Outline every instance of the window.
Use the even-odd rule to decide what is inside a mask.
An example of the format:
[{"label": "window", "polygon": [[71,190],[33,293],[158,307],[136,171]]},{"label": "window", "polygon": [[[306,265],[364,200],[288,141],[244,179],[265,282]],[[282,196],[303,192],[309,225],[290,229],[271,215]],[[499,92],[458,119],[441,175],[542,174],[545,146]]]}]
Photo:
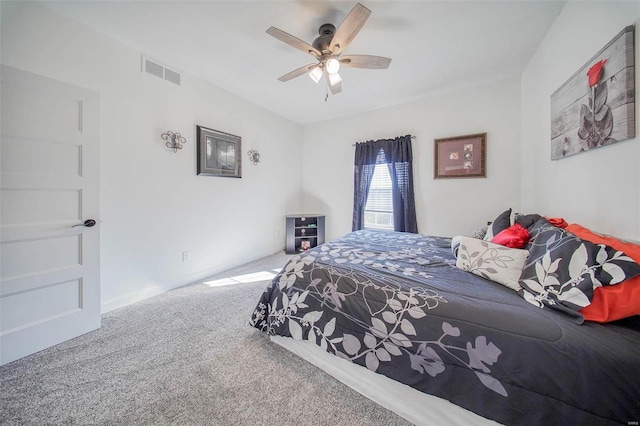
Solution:
[{"label": "window", "polygon": [[[394,230],[393,212],[391,180],[387,163],[376,164],[364,212],[364,225],[365,229]],[[380,152],[384,158],[382,149]]]},{"label": "window", "polygon": [[364,229],[380,229],[401,232],[418,233],[417,226],[413,185],[411,134],[390,139],[362,142],[356,144],[354,163],[354,182],[352,226],[353,231]]}]

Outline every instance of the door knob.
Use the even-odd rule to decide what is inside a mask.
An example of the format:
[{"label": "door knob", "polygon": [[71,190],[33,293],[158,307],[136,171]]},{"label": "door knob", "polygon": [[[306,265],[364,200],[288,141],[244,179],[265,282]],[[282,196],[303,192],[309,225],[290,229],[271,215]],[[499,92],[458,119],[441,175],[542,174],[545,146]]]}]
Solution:
[{"label": "door knob", "polygon": [[81,224],[77,224],[72,226],[72,228],[75,227],[83,226],[88,227],[92,227],[96,225],[96,221],[92,219],[87,219]]}]

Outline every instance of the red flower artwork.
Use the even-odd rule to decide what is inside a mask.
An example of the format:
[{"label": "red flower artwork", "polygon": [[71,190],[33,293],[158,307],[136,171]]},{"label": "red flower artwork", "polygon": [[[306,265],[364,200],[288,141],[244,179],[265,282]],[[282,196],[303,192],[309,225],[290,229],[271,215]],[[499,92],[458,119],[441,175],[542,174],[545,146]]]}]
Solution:
[{"label": "red flower artwork", "polygon": [[591,93],[588,99],[588,105],[582,104],[580,110],[580,127],[578,131],[578,136],[584,143],[583,151],[609,143],[616,142],[611,136],[613,125],[613,116],[609,107],[606,103],[608,94],[607,81],[601,81],[607,59],[603,59],[591,66],[587,72],[588,81]]},{"label": "red flower artwork", "polygon": [[589,79],[589,88],[594,86],[601,80],[602,76],[607,59],[603,59],[595,64],[588,70],[587,75]]}]

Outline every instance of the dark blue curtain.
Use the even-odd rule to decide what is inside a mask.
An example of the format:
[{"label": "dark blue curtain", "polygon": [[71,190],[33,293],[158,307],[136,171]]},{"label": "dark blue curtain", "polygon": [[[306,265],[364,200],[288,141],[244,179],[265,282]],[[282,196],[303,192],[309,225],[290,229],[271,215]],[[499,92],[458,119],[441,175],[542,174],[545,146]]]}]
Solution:
[{"label": "dark blue curtain", "polygon": [[[383,139],[375,141],[369,141],[356,144],[354,168],[354,203],[352,227],[354,231],[364,228],[364,211],[372,178],[378,158],[383,158],[388,165],[392,184],[392,194],[394,217],[394,231],[418,233],[417,224],[413,183],[411,134],[393,139]],[[377,156],[380,150],[384,151],[384,156]]]},{"label": "dark blue curtain", "polygon": [[364,228],[364,212],[370,187],[376,164],[376,159],[380,148],[374,141],[370,141],[356,144],[354,168],[354,205],[352,223],[352,231],[359,230]]}]

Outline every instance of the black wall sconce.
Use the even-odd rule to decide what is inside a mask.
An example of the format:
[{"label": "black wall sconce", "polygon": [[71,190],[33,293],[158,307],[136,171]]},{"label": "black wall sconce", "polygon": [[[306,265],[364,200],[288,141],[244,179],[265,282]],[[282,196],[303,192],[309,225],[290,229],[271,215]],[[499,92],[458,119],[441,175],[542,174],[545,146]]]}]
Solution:
[{"label": "black wall sconce", "polygon": [[173,149],[176,154],[178,150],[183,148],[182,144],[186,143],[186,138],[182,137],[180,133],[175,133],[171,131],[167,131],[161,135],[162,139],[167,141],[165,144],[167,148]]}]

